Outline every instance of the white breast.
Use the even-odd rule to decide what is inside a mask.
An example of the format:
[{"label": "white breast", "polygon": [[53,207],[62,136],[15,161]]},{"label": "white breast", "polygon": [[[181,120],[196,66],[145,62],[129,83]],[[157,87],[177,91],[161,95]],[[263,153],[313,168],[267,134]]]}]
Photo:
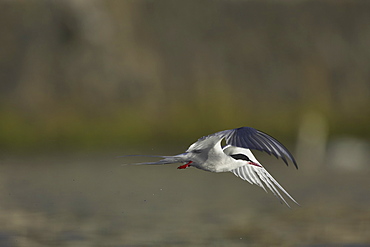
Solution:
[{"label": "white breast", "polygon": [[214,146],[210,148],[202,151],[204,152],[199,154],[194,155],[193,159],[194,163],[194,166],[200,169],[212,172],[228,172],[241,166],[245,165],[245,161],[241,160],[236,160],[231,157],[225,153],[221,146],[221,140],[219,140]]}]

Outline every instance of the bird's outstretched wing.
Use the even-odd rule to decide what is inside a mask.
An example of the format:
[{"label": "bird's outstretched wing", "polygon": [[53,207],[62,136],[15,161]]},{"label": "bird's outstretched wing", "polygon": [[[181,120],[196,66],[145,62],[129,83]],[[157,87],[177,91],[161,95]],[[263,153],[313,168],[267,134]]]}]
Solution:
[{"label": "bird's outstretched wing", "polygon": [[270,155],[274,155],[277,158],[281,158],[288,166],[287,158],[291,160],[298,170],[298,166],[293,156],[286,147],[274,138],[267,134],[263,132],[250,127],[242,127],[234,129],[231,130],[218,132],[223,134],[226,140],[227,144],[238,147],[252,149],[266,152]]},{"label": "bird's outstretched wing", "polygon": [[236,168],[230,172],[234,173],[237,176],[244,180],[245,180],[252,184],[255,184],[262,188],[267,192],[263,184],[264,183],[267,187],[280,201],[285,203],[288,207],[290,207],[289,205],[279,191],[279,190],[282,192],[295,203],[299,205],[288,193],[267,171],[264,167],[259,167],[251,165],[247,165]]},{"label": "bird's outstretched wing", "polygon": [[229,130],[225,131],[222,131],[205,136],[204,136],[200,138],[194,143],[190,145],[186,152],[193,152],[199,150],[211,149],[212,148],[225,137],[225,133],[228,133]]}]

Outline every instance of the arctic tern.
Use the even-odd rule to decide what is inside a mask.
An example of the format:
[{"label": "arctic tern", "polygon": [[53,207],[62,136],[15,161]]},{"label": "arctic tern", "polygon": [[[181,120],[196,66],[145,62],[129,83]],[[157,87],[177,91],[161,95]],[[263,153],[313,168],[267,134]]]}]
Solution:
[{"label": "arctic tern", "polygon": [[[184,169],[189,167],[193,167],[211,172],[231,172],[238,177],[262,188],[266,191],[265,186],[282,202],[283,202],[289,207],[289,205],[280,192],[280,191],[296,204],[299,205],[287,191],[275,180],[255,157],[250,150],[255,150],[262,151],[281,159],[288,165],[287,157],[298,170],[297,162],[286,147],[274,138],[267,134],[251,127],[241,127],[234,129],[226,130],[222,131],[202,137],[192,144],[184,153],[173,156],[141,155],[131,155],[134,156],[147,156],[164,158],[156,162],[135,163],[135,165],[157,165],[177,163],[184,163],[177,169]],[[225,140],[226,145],[222,146],[222,140]]]}]

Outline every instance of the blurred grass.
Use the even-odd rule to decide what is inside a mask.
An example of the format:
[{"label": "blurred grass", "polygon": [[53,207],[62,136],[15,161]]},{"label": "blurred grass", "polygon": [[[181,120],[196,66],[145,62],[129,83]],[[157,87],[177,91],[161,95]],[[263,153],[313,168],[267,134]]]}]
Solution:
[{"label": "blurred grass", "polygon": [[113,118],[92,118],[86,115],[82,112],[75,111],[71,112],[56,112],[55,115],[49,115],[45,118],[36,120],[28,118],[21,114],[7,110],[6,112],[0,112],[0,116],[2,120],[0,123],[0,144],[3,149],[11,149],[23,151],[40,151],[40,149],[62,149],[89,148],[103,148],[106,146],[111,147],[119,144],[119,141],[127,145],[129,144],[136,145],[144,139],[148,134],[148,125],[141,117],[134,113],[129,113],[125,112],[123,117],[119,114]]},{"label": "blurred grass", "polygon": [[[202,102],[178,102],[168,107],[167,112],[157,116],[148,113],[145,109],[139,110],[118,110],[107,116],[89,116],[77,109],[70,111],[59,111],[39,118],[25,115],[16,111],[5,110],[0,112],[0,146],[2,150],[19,152],[35,152],[55,150],[61,151],[107,149],[114,148],[148,146],[156,145],[163,146],[171,146],[173,142],[182,145],[187,145],[200,137],[217,131],[244,126],[252,126],[279,137],[284,142],[294,142],[299,124],[301,112],[306,110],[299,110],[294,106],[281,112],[271,112],[267,115],[263,112],[245,111],[240,111],[237,107],[233,107],[232,99],[227,100],[223,97],[221,105],[215,104],[213,100]],[[362,116],[357,122],[355,118],[348,118],[334,114],[327,116],[330,127],[330,136],[345,133],[364,138],[370,138],[367,122],[370,121],[369,116]]]},{"label": "blurred grass", "polygon": [[[8,108],[0,110],[0,146],[3,151],[28,152],[87,150],[108,150],[113,148],[153,146],[170,146],[174,143],[185,146],[202,136],[222,130],[244,126],[254,127],[278,137],[284,143],[294,144],[303,113],[312,111],[322,113],[329,128],[329,137],[343,134],[355,136],[362,138],[370,138],[370,132],[368,126],[370,122],[370,114],[365,114],[369,109],[356,109],[349,114],[344,115],[339,112],[323,110],[311,105],[306,107],[294,104],[284,105],[284,109],[271,110],[260,108],[255,110],[253,104],[244,99],[236,98],[237,94],[230,90],[214,87],[209,89],[206,94],[194,99],[192,95],[179,96],[179,100],[173,101],[162,110],[152,112],[150,109],[141,106],[112,109],[107,113],[97,111],[91,113],[73,106],[66,107],[62,106],[47,114],[29,114]],[[251,105],[250,107],[240,107],[240,104]]]},{"label": "blurred grass", "polygon": [[255,126],[266,131],[266,129],[283,136],[290,141],[294,140],[293,132],[296,122],[291,120],[296,112],[285,110],[283,114],[279,112],[277,116],[260,114],[251,112],[241,112],[237,107],[233,107],[231,100],[227,101],[224,96],[221,105],[217,104],[212,100],[207,99],[203,102],[178,102],[169,106],[165,113],[158,115],[148,114],[147,110],[141,109],[129,110],[131,109],[113,111],[110,115],[94,116],[89,116],[83,111],[78,109],[54,112],[45,116],[30,116],[8,109],[0,112],[0,146],[2,150],[19,152],[34,152],[56,150],[60,151],[106,149],[131,146],[132,147],[158,145],[170,146],[174,143],[187,145],[200,137],[217,131],[244,126]]}]

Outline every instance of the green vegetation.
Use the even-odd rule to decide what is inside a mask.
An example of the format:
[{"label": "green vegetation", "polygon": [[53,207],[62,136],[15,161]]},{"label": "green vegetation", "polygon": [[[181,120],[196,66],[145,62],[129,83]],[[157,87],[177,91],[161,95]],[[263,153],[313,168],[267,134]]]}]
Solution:
[{"label": "green vegetation", "polygon": [[[88,150],[144,146],[171,146],[175,143],[179,145],[186,145],[203,135],[225,129],[243,126],[252,126],[280,137],[284,141],[294,142],[301,119],[303,110],[294,106],[286,107],[282,112],[266,111],[255,111],[251,108],[241,111],[236,104],[225,104],[220,105],[210,102],[195,103],[177,102],[161,113],[153,114],[144,109],[137,109],[133,111],[118,110],[113,112],[109,116],[102,114],[92,117],[81,111],[66,112],[60,111],[47,116],[28,116],[15,111],[0,111],[0,146],[2,150],[28,152],[58,150]],[[360,115],[350,117],[332,114],[327,116],[330,131],[330,135],[347,134],[365,138],[370,138],[368,127],[370,120],[369,115],[360,117]]]}]

